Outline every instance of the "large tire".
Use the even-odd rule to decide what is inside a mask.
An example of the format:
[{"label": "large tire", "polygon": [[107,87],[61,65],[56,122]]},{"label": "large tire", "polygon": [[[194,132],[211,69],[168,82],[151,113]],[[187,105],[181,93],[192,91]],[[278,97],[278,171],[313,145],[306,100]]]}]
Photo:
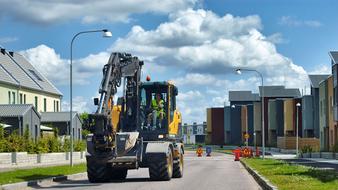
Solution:
[{"label": "large tire", "polygon": [[125,180],[127,176],[128,170],[126,169],[114,169],[112,168],[110,172],[110,180]]},{"label": "large tire", "polygon": [[107,182],[109,179],[109,175],[110,171],[106,164],[98,164],[94,162],[88,162],[87,160],[87,174],[89,182],[94,183]]},{"label": "large tire", "polygon": [[171,179],[173,174],[173,155],[171,149],[172,148],[168,148],[167,156],[165,158],[157,159],[153,159],[157,161],[151,161],[153,162],[149,163],[149,173],[150,177],[152,180],[161,181],[167,181]]},{"label": "large tire", "polygon": [[184,163],[184,158],[183,153],[180,153],[180,157],[178,158],[177,162],[173,164],[173,178],[179,178],[183,177]]}]

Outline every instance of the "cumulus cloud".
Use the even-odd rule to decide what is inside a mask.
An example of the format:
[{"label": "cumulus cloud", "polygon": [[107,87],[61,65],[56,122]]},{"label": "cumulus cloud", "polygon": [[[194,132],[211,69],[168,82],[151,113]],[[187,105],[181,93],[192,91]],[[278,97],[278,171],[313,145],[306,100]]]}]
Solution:
[{"label": "cumulus cloud", "polygon": [[[56,53],[54,49],[45,45],[39,45],[39,46],[25,50],[20,52],[34,67],[55,84],[60,85],[69,85],[69,68],[70,60],[61,58],[60,54]],[[91,54],[86,57],[81,59],[73,60],[73,71],[74,75],[73,79],[75,84],[88,84],[88,79],[92,76],[100,72],[104,64],[106,64],[109,58],[110,54],[107,52],[101,52],[97,54]]]},{"label": "cumulus cloud", "polygon": [[[223,106],[227,98],[229,90],[252,90],[257,92],[257,86],[261,85],[260,78],[253,73],[243,73],[240,80],[233,78],[233,70],[238,67],[253,69],[260,71],[264,75],[265,84],[272,85],[281,85],[285,84],[288,87],[302,87],[308,82],[307,73],[302,67],[293,63],[292,60],[284,56],[277,51],[275,44],[285,42],[279,32],[270,36],[266,36],[261,32],[262,24],[259,16],[253,15],[242,17],[238,17],[228,14],[220,16],[210,11],[190,9],[171,14],[168,21],[161,24],[157,28],[150,30],[146,30],[140,26],[134,26],[128,34],[124,37],[119,38],[112,46],[110,50],[123,50],[139,55],[153,65],[159,65],[169,69],[184,71],[185,74],[172,78],[180,88],[180,93],[184,93],[178,99],[183,102],[177,104],[189,121],[199,118],[199,122],[205,120],[202,110],[209,106]],[[186,99],[186,97],[190,97],[192,101]]]},{"label": "cumulus cloud", "polygon": [[294,17],[288,16],[282,16],[279,20],[279,24],[282,25],[293,27],[301,27],[303,26],[316,28],[322,26],[322,23],[316,20],[301,20]]},{"label": "cumulus cloud", "polygon": [[17,41],[19,39],[16,37],[1,37],[0,40],[0,44],[5,44]]},{"label": "cumulus cloud", "polygon": [[[184,122],[201,122],[205,120],[205,108],[211,106],[222,106],[228,100],[228,90],[250,90],[257,92],[257,87],[261,84],[260,79],[256,74],[243,72],[241,76],[234,76],[234,69],[239,67],[259,70],[263,74],[265,85],[285,85],[289,87],[303,87],[308,82],[307,73],[302,67],[295,64],[291,60],[278,52],[275,45],[282,35],[266,36],[261,32],[263,25],[259,16],[253,15],[242,17],[238,17],[228,14],[220,16],[211,11],[186,9],[169,15],[168,20],[152,30],[147,30],[140,26],[134,26],[127,35],[118,39],[107,51],[124,51],[129,52],[143,59],[148,67],[146,67],[147,72],[160,72],[159,80],[174,80],[179,88],[179,94],[177,104],[183,115]],[[108,58],[109,53],[104,52],[88,56],[82,59],[76,60],[81,68],[75,68],[76,72],[79,72],[84,80],[101,68]],[[68,60],[62,60],[55,52],[51,52],[54,56],[57,64],[64,65],[60,68],[67,67]],[[94,65],[90,63],[97,60],[103,60]]]},{"label": "cumulus cloud", "polygon": [[[72,109],[73,111],[77,111],[79,113],[87,112],[88,113],[92,113],[94,109],[94,105],[88,101],[88,99],[82,96],[77,96],[73,98],[73,105]],[[69,101],[65,100],[63,100],[61,105],[62,111],[69,111],[70,109],[70,105]]]},{"label": "cumulus cloud", "polygon": [[51,24],[73,20],[80,20],[84,23],[90,23],[117,22],[115,21],[123,22],[127,22],[131,20],[130,16],[133,14],[146,13],[157,13],[161,14],[191,7],[198,4],[197,0],[166,0],[156,1],[140,0],[136,1],[130,0],[102,0],[98,1],[86,0],[49,1],[43,0],[2,0],[0,8],[1,16],[7,16],[22,21],[41,24]]}]

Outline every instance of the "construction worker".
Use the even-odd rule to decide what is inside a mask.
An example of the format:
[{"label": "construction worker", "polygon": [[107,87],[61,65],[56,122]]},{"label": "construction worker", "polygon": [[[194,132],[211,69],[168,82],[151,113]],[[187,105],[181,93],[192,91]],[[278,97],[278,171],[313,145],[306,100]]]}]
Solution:
[{"label": "construction worker", "polygon": [[157,119],[159,119],[159,127],[161,127],[161,124],[164,117],[164,100],[162,98],[161,94],[157,93],[155,97],[156,98],[152,100],[151,105],[152,111],[148,116],[148,126],[149,126],[151,122],[151,118],[153,121],[153,125],[152,125],[154,128],[155,129],[157,125]]}]

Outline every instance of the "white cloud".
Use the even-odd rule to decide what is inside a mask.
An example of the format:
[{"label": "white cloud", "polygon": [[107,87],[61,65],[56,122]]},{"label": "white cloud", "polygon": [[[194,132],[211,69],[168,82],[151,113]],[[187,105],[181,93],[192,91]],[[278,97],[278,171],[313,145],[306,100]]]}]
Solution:
[{"label": "white cloud", "polygon": [[[211,106],[223,106],[228,97],[228,90],[251,90],[257,92],[257,88],[261,83],[260,78],[254,73],[244,73],[240,76],[235,76],[233,68],[242,67],[255,69],[263,73],[265,85],[279,85],[284,84],[288,87],[304,87],[308,82],[307,73],[302,67],[295,64],[291,60],[278,52],[275,45],[281,36],[274,36],[275,41],[261,33],[262,24],[259,16],[235,17],[229,14],[222,16],[217,15],[210,11],[189,9],[171,14],[168,21],[161,24],[155,29],[147,30],[139,26],[134,26],[126,36],[120,38],[106,51],[94,55],[90,55],[82,59],[76,60],[78,67],[73,69],[79,74],[78,83],[86,82],[89,77],[100,72],[101,68],[108,58],[111,51],[128,51],[146,62],[146,72],[160,73],[159,80],[165,80],[172,79],[179,88],[179,94],[177,104],[183,115],[184,122],[190,122],[194,121],[201,122],[205,120],[205,108]],[[56,75],[55,70],[66,72],[68,60],[64,60],[50,48],[46,47],[35,48],[35,50],[41,49],[42,55],[33,51],[26,51],[32,62],[36,60],[37,68],[44,66],[44,60],[51,59],[53,63],[46,63],[54,69],[44,71],[46,75],[52,77]],[[62,78],[58,81],[67,81],[67,77]],[[99,60],[96,64],[92,65],[93,61]]]},{"label": "white cloud", "polygon": [[[184,95],[179,96],[179,105],[184,117],[189,121],[196,119],[200,122],[204,120],[204,111],[207,106],[223,106],[225,100],[227,101],[228,90],[252,90],[257,92],[257,87],[261,84],[260,79],[253,73],[243,73],[241,80],[236,80],[231,77],[224,79],[224,76],[232,75],[234,68],[241,67],[255,69],[261,72],[264,77],[265,84],[272,85],[281,85],[285,84],[288,87],[302,87],[308,82],[307,73],[302,67],[295,64],[288,58],[279,53],[276,48],[275,43],[280,43],[284,42],[281,34],[277,33],[271,36],[266,36],[261,33],[262,24],[259,16],[254,15],[245,17],[235,17],[229,14],[223,16],[219,16],[210,11],[190,9],[171,14],[168,21],[161,24],[156,28],[151,30],[146,30],[140,26],[134,26],[130,32],[124,37],[119,38],[110,49],[130,52],[141,57],[154,65],[159,65],[167,68],[167,70],[174,70],[184,71],[185,75],[175,76],[174,80],[181,90],[178,91]],[[189,101],[186,97],[190,97],[194,101]]]},{"label": "white cloud", "polygon": [[0,40],[0,44],[5,44],[17,41],[19,39],[16,37],[1,37]]},{"label": "white cloud", "polygon": [[271,42],[271,43],[278,44],[288,43],[288,40],[284,39],[281,33],[275,33],[267,37],[267,40]]},{"label": "white cloud", "polygon": [[94,23],[117,22],[115,21],[123,22],[127,22],[131,20],[130,16],[133,14],[146,13],[157,13],[161,14],[191,7],[198,4],[197,0],[164,0],[158,1],[140,0],[136,1],[130,0],[102,0],[98,1],[86,0],[49,1],[43,0],[2,0],[0,8],[1,16],[7,16],[22,21],[41,24],[53,24],[55,23],[73,20],[80,20],[84,23]]},{"label": "white cloud", "polygon": [[288,16],[282,16],[279,20],[279,24],[282,25],[293,27],[301,27],[303,26],[316,28],[322,26],[322,23],[316,20],[301,20],[294,17]]},{"label": "white cloud", "polygon": [[313,70],[308,73],[310,74],[328,74],[328,75],[332,73],[332,68],[330,66],[324,64],[316,66]]},{"label": "white cloud", "polygon": [[[40,45],[36,47],[19,52],[27,58],[30,63],[45,76],[55,84],[58,85],[69,85],[69,66],[70,60],[62,59],[60,55],[56,53],[54,49],[49,47],[45,45]],[[91,54],[84,58],[76,60],[73,60],[73,80],[74,84],[89,84],[88,79],[94,75],[100,72],[104,64],[106,64],[109,58],[110,54],[106,52],[101,52],[97,54]]]},{"label": "white cloud", "polygon": [[[73,105],[72,109],[73,111],[77,111],[79,113],[87,112],[88,113],[92,113],[94,109],[93,101],[89,101],[92,99],[88,99],[86,98],[81,96],[77,96],[73,98]],[[66,100],[63,100],[62,103],[62,111],[69,111],[70,109],[70,102]]]}]

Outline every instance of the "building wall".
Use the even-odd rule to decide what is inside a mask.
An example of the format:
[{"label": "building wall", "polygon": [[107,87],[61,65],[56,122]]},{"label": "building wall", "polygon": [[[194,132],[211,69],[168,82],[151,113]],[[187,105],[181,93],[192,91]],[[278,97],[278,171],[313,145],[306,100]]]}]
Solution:
[{"label": "building wall", "polygon": [[277,123],[276,112],[276,101],[274,100],[269,100],[268,107],[268,116],[269,114],[268,123],[268,145],[271,146],[275,147],[277,144],[277,140],[276,127]]},{"label": "building wall", "polygon": [[254,140],[256,144],[256,145],[261,146],[262,142],[261,129],[262,125],[261,110],[261,102],[254,102],[253,105],[253,125],[255,136]]},{"label": "building wall", "polygon": [[302,121],[303,133],[303,137],[308,138],[314,137],[314,117],[313,100],[313,96],[311,95],[307,95],[302,97]]},{"label": "building wall", "polygon": [[329,137],[328,122],[328,110],[327,89],[327,79],[319,84],[319,119],[320,127],[319,125],[320,131],[320,149],[323,151],[328,151],[329,146],[329,142],[328,135]]},{"label": "building wall", "polygon": [[241,107],[239,106],[234,107],[236,108],[231,108],[230,115],[231,130],[230,135],[231,135],[230,140],[230,144],[233,145],[240,145],[243,143],[241,138],[242,134],[241,125]]},{"label": "building wall", "polygon": [[226,106],[225,108],[224,106],[224,131],[225,135],[224,133],[225,142],[223,143],[228,144],[230,143],[230,139],[231,135],[230,136],[231,130],[230,115],[230,108],[231,110],[230,106]]},{"label": "building wall", "polygon": [[284,136],[284,100],[282,99],[276,99],[276,114],[277,112],[276,117],[276,134],[277,138],[279,136]]},{"label": "building wall", "polygon": [[248,119],[247,106],[243,105],[242,107],[241,105],[241,141],[244,142],[246,141],[244,137],[244,134],[248,132]]},{"label": "building wall", "polygon": [[336,123],[334,119],[333,102],[333,76],[330,76],[327,80],[327,97],[328,117],[328,122],[329,130],[328,134],[329,142],[329,150],[331,150],[335,144],[336,142],[335,135],[335,131]]},{"label": "building wall", "polygon": [[30,136],[35,139],[39,137],[40,137],[40,118],[37,114],[36,112],[31,109],[24,115],[23,120],[23,128],[25,129],[27,125],[29,126]]},{"label": "building wall", "polygon": [[211,144],[218,145],[223,145],[224,143],[224,108],[211,108],[212,127],[212,137]]},{"label": "building wall", "polygon": [[293,99],[285,99],[284,102],[284,136],[293,136],[294,130],[294,117],[293,119],[294,114],[294,110]]},{"label": "building wall", "polygon": [[314,118],[313,116],[314,120],[313,123],[314,133],[314,137],[319,138],[320,134],[319,125],[320,127],[319,114],[319,88],[311,88],[311,94],[313,97],[313,102]]},{"label": "building wall", "polygon": [[[16,105],[17,104],[31,104],[35,106],[35,97],[37,97],[38,102],[37,107],[37,111],[42,112],[46,111],[50,112],[61,111],[61,96],[47,93],[41,91],[37,91],[25,88],[20,89],[12,85],[4,84],[5,83],[0,83],[0,104],[14,104],[14,100]],[[44,110],[44,99],[46,99],[46,110]],[[22,94],[22,102],[20,102],[20,94]],[[10,103],[9,100],[9,96],[8,92],[10,92]],[[24,98],[26,95],[26,102],[24,102]],[[15,94],[14,99],[13,97],[13,93]],[[58,111],[57,109],[57,105],[59,109]],[[57,102],[58,105],[55,104]]]},{"label": "building wall", "polygon": [[248,121],[248,127],[249,139],[248,139],[250,147],[251,146],[253,146],[255,142],[254,141],[254,114],[253,105],[247,105]]}]

